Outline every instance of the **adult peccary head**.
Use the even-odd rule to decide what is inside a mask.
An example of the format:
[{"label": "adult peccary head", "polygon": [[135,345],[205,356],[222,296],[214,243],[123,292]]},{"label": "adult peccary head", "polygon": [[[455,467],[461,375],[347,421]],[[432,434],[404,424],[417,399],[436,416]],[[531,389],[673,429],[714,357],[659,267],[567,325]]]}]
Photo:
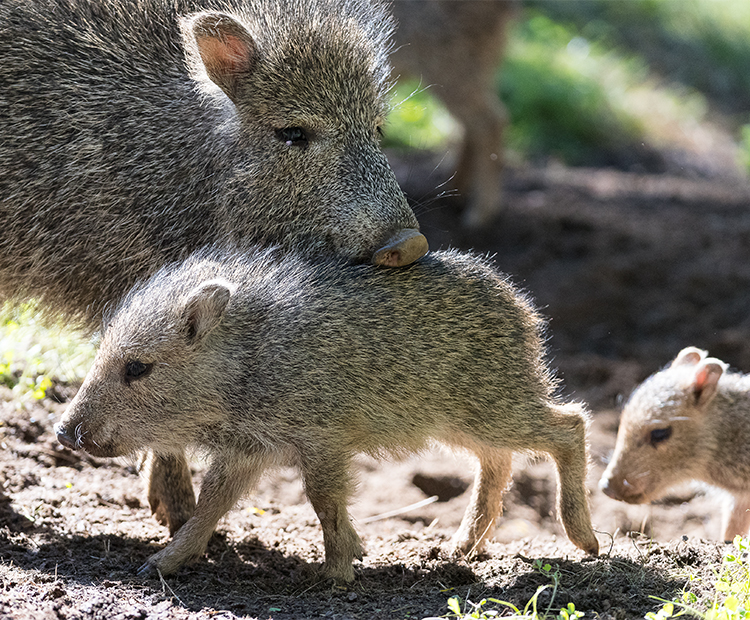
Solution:
[{"label": "adult peccary head", "polygon": [[218,520],[256,481],[266,467],[283,462],[297,465],[304,479],[306,493],[321,520],[329,575],[346,581],[353,578],[352,560],[363,552],[345,507],[352,488],[351,459],[355,453],[416,452],[433,440],[475,452],[480,464],[470,505],[452,545],[463,554],[479,553],[500,511],[502,495],[510,481],[512,452],[546,452],[556,460],[560,484],[559,511],[570,540],[590,554],[599,549],[590,521],[585,483],[587,464],[586,415],[582,406],[562,403],[553,395],[554,384],[543,358],[542,321],[529,301],[483,258],[452,252],[430,254],[402,271],[327,263],[310,265],[294,257],[275,258],[267,253],[192,257],[186,264],[161,271],[148,283],[134,291],[106,325],[95,365],[55,430],[62,444],[101,456],[124,455],[148,447],[160,454],[181,453],[187,445],[199,445],[213,457],[193,517],[178,531],[170,544],[150,559],[144,569],[156,568],[166,575],[202,553]]},{"label": "adult peccary head", "polygon": [[10,0],[0,3],[0,296],[7,298],[38,297],[48,308],[95,323],[104,305],[120,298],[141,277],[209,242],[277,243],[307,255],[336,255],[353,262],[371,261],[394,266],[410,263],[426,252],[426,242],[377,142],[386,111],[389,68],[386,59],[391,22],[380,3],[363,0],[255,0],[244,3],[180,0]]},{"label": "adult peccary head", "polygon": [[735,535],[747,535],[750,521],[750,376],[727,371],[728,365],[695,347],[687,347],[665,368],[650,377],[635,389],[623,409],[614,454],[600,481],[600,488],[610,497],[633,504],[647,503],[661,498],[676,485],[693,479],[721,488],[730,494],[734,503],[724,513],[724,540],[732,540]]}]

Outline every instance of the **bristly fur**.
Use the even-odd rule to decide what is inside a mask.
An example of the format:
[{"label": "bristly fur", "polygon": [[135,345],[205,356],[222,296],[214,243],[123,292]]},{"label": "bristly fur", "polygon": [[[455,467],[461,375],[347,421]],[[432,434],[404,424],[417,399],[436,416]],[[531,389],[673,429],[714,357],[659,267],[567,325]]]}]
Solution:
[{"label": "bristly fur", "polygon": [[[105,305],[119,300],[139,279],[207,244],[232,241],[239,245],[279,244],[308,256],[339,256],[352,263],[365,261],[399,230],[419,227],[379,146],[377,131],[387,110],[389,38],[394,24],[381,1],[354,0],[7,0],[0,4],[0,298],[16,300],[35,297],[42,306],[95,330]],[[238,49],[247,56],[247,72],[228,75],[234,89],[226,95],[215,85],[205,94],[206,73],[191,24],[207,10],[224,11],[253,44]],[[305,143],[288,146],[277,133],[297,126],[305,131]],[[214,56],[227,36],[216,32],[216,42],[203,51]]]},{"label": "bristly fur", "polygon": [[[208,250],[197,253],[182,264],[167,266],[130,294],[109,321],[94,367],[60,423],[59,434],[84,423],[84,447],[104,457],[143,447],[170,454],[189,445],[202,446],[213,458],[194,516],[178,532],[173,543],[149,561],[149,565],[169,573],[203,549],[218,518],[252,486],[265,468],[284,461],[298,467],[323,527],[328,571],[337,579],[353,579],[351,561],[362,552],[345,507],[354,483],[350,459],[359,452],[372,454],[418,452],[432,440],[476,454],[480,464],[476,489],[454,544],[459,553],[477,553],[501,509],[501,497],[509,482],[513,452],[550,453],[559,471],[561,517],[572,542],[590,553],[599,549],[590,523],[585,483],[587,465],[586,412],[582,405],[565,403],[554,394],[555,385],[544,358],[543,321],[532,304],[489,261],[473,254],[448,251],[429,254],[413,264],[396,270],[326,261],[311,262],[296,255],[269,249],[239,252]],[[123,377],[129,361],[153,369],[140,380]]]}]

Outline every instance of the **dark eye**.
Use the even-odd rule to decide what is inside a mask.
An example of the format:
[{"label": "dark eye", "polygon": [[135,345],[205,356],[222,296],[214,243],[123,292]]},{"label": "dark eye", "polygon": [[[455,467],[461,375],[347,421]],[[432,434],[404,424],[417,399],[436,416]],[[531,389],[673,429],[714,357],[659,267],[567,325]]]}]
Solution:
[{"label": "dark eye", "polygon": [[299,127],[288,127],[276,131],[277,138],[287,146],[305,147],[308,143],[308,136],[306,131]]},{"label": "dark eye", "polygon": [[650,441],[651,445],[655,447],[658,444],[665,441],[671,437],[672,433],[672,427],[666,427],[668,428],[655,429],[651,431],[650,436]]},{"label": "dark eye", "polygon": [[153,364],[147,364],[137,360],[132,360],[126,363],[125,374],[126,381],[129,381],[145,377],[149,374],[152,368]]}]

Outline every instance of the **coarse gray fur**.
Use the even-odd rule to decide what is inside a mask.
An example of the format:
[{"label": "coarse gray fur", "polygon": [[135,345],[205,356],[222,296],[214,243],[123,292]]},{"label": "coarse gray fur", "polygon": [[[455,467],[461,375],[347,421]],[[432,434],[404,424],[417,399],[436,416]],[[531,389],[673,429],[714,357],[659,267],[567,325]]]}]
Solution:
[{"label": "coarse gray fur", "polygon": [[693,479],[725,490],[731,499],[723,514],[723,539],[730,541],[737,535],[747,536],[750,526],[750,376],[728,371],[726,364],[695,347],[686,347],[667,367],[653,375],[636,388],[623,409],[614,454],[600,481],[600,488],[610,497],[634,504],[648,503],[664,496],[671,487]]},{"label": "coarse gray fur", "polygon": [[432,440],[475,453],[480,463],[472,498],[453,545],[456,552],[471,555],[480,551],[501,509],[502,494],[510,483],[513,452],[548,452],[556,461],[560,483],[559,512],[569,537],[578,547],[595,554],[599,547],[591,526],[585,483],[587,467],[587,414],[580,404],[563,404],[555,395],[555,383],[544,360],[543,321],[530,303],[484,258],[452,251],[429,254],[406,268],[390,270],[368,265],[350,266],[328,262],[312,264],[292,256],[277,256],[267,251],[254,254],[197,254],[184,264],[165,269],[131,293],[107,323],[95,364],[55,430],[62,444],[101,456],[125,455],[147,447],[163,455],[197,444],[212,456],[194,515],[177,533],[171,543],[148,560],[145,570],[156,568],[166,575],[202,553],[219,518],[253,487],[265,468],[282,463],[297,465],[323,529],[328,575],[346,581],[353,579],[352,559],[362,556],[362,546],[345,509],[352,487],[351,458],[358,452],[380,455],[418,452]]},{"label": "coarse gray fur", "polygon": [[498,93],[497,75],[505,52],[508,28],[518,8],[516,0],[393,0],[392,8],[397,23],[394,52],[391,57],[395,76],[419,78],[421,86],[442,100],[450,112],[462,125],[464,132],[462,149],[453,183],[464,202],[463,223],[468,229],[489,225],[502,209],[503,134],[507,121],[507,113]]},{"label": "coarse gray fur", "polygon": [[[309,255],[337,255],[352,261],[366,261],[395,234],[418,225],[378,144],[378,130],[386,115],[389,71],[387,60],[392,23],[380,2],[363,0],[255,0],[248,2],[165,0],[3,0],[0,11],[0,298],[34,297],[57,312],[84,318],[94,326],[104,306],[119,299],[136,281],[208,243],[220,241],[278,243]],[[304,145],[287,144],[280,130],[300,127],[309,139]]]},{"label": "coarse gray fur", "polygon": [[[36,298],[44,309],[64,315],[92,331],[98,327],[103,308],[118,301],[139,279],[209,243],[277,243],[309,256],[336,255],[353,262],[370,260],[391,265],[411,263],[428,247],[378,144],[378,130],[386,115],[389,68],[387,60],[392,23],[381,2],[362,0],[254,0],[249,2],[210,0],[5,0],[0,3],[0,300]],[[191,516],[195,501],[185,458],[172,455],[151,459],[149,498],[154,513],[174,532]],[[306,140],[294,140],[299,127]]]}]

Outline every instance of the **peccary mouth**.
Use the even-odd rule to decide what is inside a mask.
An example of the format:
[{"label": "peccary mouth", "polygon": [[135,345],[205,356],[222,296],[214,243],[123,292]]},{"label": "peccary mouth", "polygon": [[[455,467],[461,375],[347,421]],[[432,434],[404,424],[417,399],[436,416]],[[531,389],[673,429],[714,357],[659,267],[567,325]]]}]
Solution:
[{"label": "peccary mouth", "polygon": [[59,443],[70,450],[77,451],[82,449],[93,456],[100,457],[113,457],[122,456],[124,453],[116,448],[111,442],[105,445],[101,445],[97,443],[83,433],[79,424],[73,432],[62,423],[57,423],[54,427],[55,434]]},{"label": "peccary mouth", "polygon": [[403,229],[390,238],[385,245],[375,252],[372,259],[373,264],[388,267],[398,267],[408,265],[414,262],[426,254],[429,248],[427,240],[417,229]]}]

